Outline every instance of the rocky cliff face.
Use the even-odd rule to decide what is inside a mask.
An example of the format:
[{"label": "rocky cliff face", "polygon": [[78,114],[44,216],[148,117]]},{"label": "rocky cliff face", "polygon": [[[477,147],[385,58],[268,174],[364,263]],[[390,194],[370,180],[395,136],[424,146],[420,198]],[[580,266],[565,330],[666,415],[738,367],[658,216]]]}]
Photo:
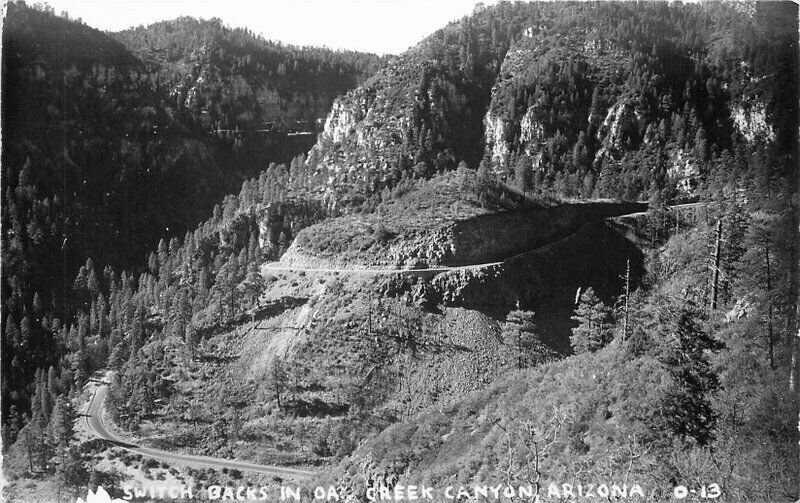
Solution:
[{"label": "rocky cliff face", "polygon": [[[441,170],[455,169],[462,159],[475,168],[482,157],[483,120],[488,105],[491,86],[513,33],[491,36],[493,10],[487,9],[460,23],[454,23],[434,34],[384,67],[363,85],[335,101],[318,142],[309,156],[309,165],[328,178],[329,185],[341,186],[363,182],[380,187],[398,180],[405,172],[428,177]],[[473,43],[451,58],[455,39],[472,38]],[[525,10],[519,6],[503,5],[499,10]]]},{"label": "rocky cliff face", "polygon": [[[463,159],[474,170],[483,158],[491,160],[491,168],[518,186],[538,184],[544,192],[555,191],[562,196],[646,198],[654,179],[661,183],[668,167],[653,160],[655,154],[674,160],[679,150],[687,152],[730,150],[733,130],[741,132],[748,142],[773,141],[779,136],[774,108],[775,96],[761,99],[765,105],[735,105],[762,94],[774,77],[755,70],[754,63],[730,64],[731,57],[741,61],[741,49],[731,46],[739,26],[748,26],[758,20],[732,11],[709,9],[701,27],[689,27],[682,19],[691,19],[696,13],[681,7],[645,10],[623,6],[584,6],[563,12],[557,7],[534,5],[504,5],[478,11],[472,16],[441,30],[387,66],[362,86],[336,101],[309,161],[330,186],[353,187],[362,194],[394,184],[404,173],[427,177],[440,170],[452,169]],[[503,17],[508,39],[500,42],[498,18]],[[630,17],[635,25],[649,28],[632,28],[619,20]],[[529,181],[515,180],[518,172]]]},{"label": "rocky cliff face", "polygon": [[486,150],[491,153],[491,158],[493,162],[500,164],[506,164],[509,158],[510,150],[508,146],[506,124],[505,120],[501,117],[494,117],[489,110],[484,118]]},{"label": "rocky cliff face", "polygon": [[[723,73],[713,68],[736,51],[730,46],[736,38],[733,25],[721,18],[708,25],[707,60],[690,55],[683,43],[668,35],[646,51],[620,32],[613,34],[581,15],[593,16],[599,9],[586,9],[592,13],[575,14],[576,21],[566,29],[555,29],[547,23],[527,27],[507,54],[491,92],[491,102],[484,119],[485,157],[492,160],[494,170],[506,179],[515,178],[522,166],[528,167],[528,185],[543,179],[549,190],[558,189],[571,178],[584,181],[583,197],[602,172],[633,172],[644,181],[616,194],[607,184],[597,196],[640,197],[653,178],[664,179],[664,169],[679,180],[678,191],[691,193],[700,178],[699,165],[710,158],[712,150],[731,150],[731,134],[738,131],[750,145],[777,141],[780,119],[764,101],[777,99],[767,90],[776,77],[756,70],[753,62],[725,63],[732,67]],[[751,14],[737,19],[744,24],[756,22]],[[655,162],[654,151],[668,162]],[[623,185],[619,179],[612,186]]]},{"label": "rocky cliff face", "polygon": [[[356,132],[356,127],[363,118],[365,111],[362,107],[348,107],[345,101],[341,99],[337,99],[334,103],[326,119],[324,129],[322,134],[324,139],[336,143],[343,142]],[[364,141],[363,130],[361,135],[356,135],[356,141],[360,142]]]},{"label": "rocky cliff face", "polygon": [[[631,97],[623,94],[613,86],[609,86],[611,106],[606,109],[590,108],[586,94],[598,86],[599,74],[611,71],[621,76],[629,71],[630,53],[621,50],[615,42],[602,37],[597,29],[573,30],[565,40],[555,44],[550,39],[545,43],[540,29],[531,27],[524,32],[525,36],[508,52],[497,80],[492,89],[492,101],[484,121],[486,150],[501,172],[515,153],[531,156],[534,171],[541,168],[543,155],[548,148],[548,141],[559,135],[566,135],[567,142],[574,142],[580,131],[593,131],[594,161],[619,157],[622,152],[637,147],[648,124],[644,112],[638,108]],[[571,71],[582,71],[583,83],[571,76],[569,85],[574,103],[561,102],[553,103],[547,85],[563,86],[565,60],[571,62]],[[549,64],[563,82],[554,82],[552,77],[537,74],[545,71]],[[571,118],[569,123],[554,113],[554,107],[560,113]],[[527,97],[527,102],[520,103],[519,96]],[[511,96],[516,96],[515,103],[511,103]],[[565,107],[563,111],[555,107]]]},{"label": "rocky cliff face", "polygon": [[609,109],[604,120],[600,123],[596,138],[601,145],[595,156],[595,162],[605,158],[617,156],[625,150],[630,150],[640,141],[645,122],[642,112],[626,99],[622,99]]},{"label": "rocky cliff face", "polygon": [[666,172],[670,178],[677,180],[676,187],[681,193],[692,195],[697,187],[700,174],[700,170],[695,159],[682,149],[674,151],[670,157],[670,164]]},{"label": "rocky cliff face", "polygon": [[192,110],[200,109],[208,116],[219,117],[224,115],[219,103],[213,103],[207,99],[206,95],[210,86],[225,87],[225,93],[237,97],[237,100],[254,104],[251,108],[242,110],[236,117],[231,117],[236,125],[240,123],[260,127],[265,122],[285,121],[290,124],[299,121],[322,118],[330,109],[333,98],[332,93],[326,94],[308,92],[286,91],[280,92],[272,86],[265,83],[251,84],[241,75],[225,75],[217,68],[209,64],[197,65],[196,76],[187,75],[184,80],[173,86],[170,91],[170,99],[179,101],[186,108]]},{"label": "rocky cliff face", "polygon": [[[535,58],[532,42],[538,32],[534,27],[527,27],[523,32],[522,41],[508,51],[502,65],[496,82],[491,89],[492,100],[483,121],[485,131],[484,140],[487,152],[496,166],[506,166],[510,159],[512,151],[511,145],[517,142],[526,146],[526,150],[536,150],[536,146],[527,144],[532,139],[543,134],[533,112],[533,107],[528,107],[521,121],[514,116],[513,112],[499,105],[498,96],[501,91],[516,81],[525,79],[523,75],[527,64]],[[519,120],[518,127],[515,123]]]},{"label": "rocky cliff face", "polygon": [[504,166],[509,163],[511,152],[510,144],[517,141],[526,154],[534,158],[533,168],[537,170],[541,156],[541,146],[546,137],[543,123],[537,118],[536,107],[529,107],[519,122],[518,135],[515,139],[513,123],[507,119],[500,116],[494,116],[489,110],[484,118],[485,132],[485,140],[487,147],[487,151],[491,153],[491,159],[497,166]]},{"label": "rocky cliff face", "polygon": [[544,125],[536,116],[534,107],[530,107],[523,116],[520,122],[520,141],[528,155],[533,155],[537,151],[537,147],[545,138]]},{"label": "rocky cliff face", "polygon": [[[407,85],[394,70],[397,66],[392,66],[383,70],[366,84],[335,100],[325,122],[324,128],[310,156],[321,161],[317,169],[328,170],[334,177],[349,173],[357,176],[360,171],[372,169],[386,169],[388,160],[391,160],[403,143],[404,131],[409,121],[404,105],[395,101],[397,96],[390,95],[390,91],[401,90]],[[386,112],[395,110],[396,115],[388,117]],[[404,96],[409,93],[400,91]]]},{"label": "rocky cliff face", "polygon": [[775,140],[775,132],[773,127],[768,120],[764,103],[758,101],[754,101],[750,103],[741,103],[733,108],[731,112],[731,118],[737,130],[745,139],[748,143],[753,144],[757,142],[771,142]]},{"label": "rocky cliff face", "polygon": [[294,267],[328,269],[343,268],[408,269],[483,264],[505,260],[556,241],[575,232],[586,223],[609,217],[645,210],[647,205],[635,203],[586,203],[566,205],[545,209],[487,214],[461,220],[440,222],[423,228],[407,230],[385,240],[374,237],[379,221],[353,217],[343,217],[347,223],[338,227],[351,235],[329,245],[321,243],[325,235],[321,228],[332,224],[322,223],[302,231],[281,258],[281,263]]},{"label": "rocky cliff face", "polygon": [[337,269],[407,269],[424,268],[453,263],[457,253],[454,243],[455,224],[451,222],[440,226],[433,226],[426,229],[410,230],[402,236],[384,241],[374,238],[374,229],[381,225],[379,221],[370,221],[354,222],[350,217],[346,217],[349,223],[344,225],[350,235],[341,239],[346,243],[344,249],[328,247],[321,249],[319,242],[312,242],[319,237],[318,227],[327,225],[323,223],[316,227],[301,231],[298,237],[280,258],[281,263],[290,266],[304,268]]}]

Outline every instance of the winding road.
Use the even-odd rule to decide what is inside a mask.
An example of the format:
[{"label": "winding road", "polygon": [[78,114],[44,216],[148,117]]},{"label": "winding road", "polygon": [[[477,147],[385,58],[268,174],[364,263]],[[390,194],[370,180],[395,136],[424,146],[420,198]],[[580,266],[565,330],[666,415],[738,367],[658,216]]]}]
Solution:
[{"label": "winding road", "polygon": [[[461,270],[475,270],[494,267],[536,251],[540,251],[554,244],[557,240],[535,249],[522,252],[503,260],[484,263],[455,266],[440,266],[424,268],[402,268],[398,266],[389,268],[371,267],[352,267],[330,268],[309,267],[297,266],[280,262],[272,262],[264,264],[261,269],[262,275],[267,271],[294,272],[335,273],[350,273],[384,275],[402,274],[417,275],[429,273],[438,273]],[[675,205],[668,207],[671,211],[694,210],[707,205],[702,202]],[[646,210],[619,215],[610,218],[635,217],[646,215]]]},{"label": "winding road", "polygon": [[431,273],[437,273],[458,270],[464,270],[486,268],[502,264],[506,260],[486,263],[457,266],[442,266],[427,268],[404,269],[400,268],[395,269],[367,268],[318,268],[300,267],[282,264],[281,262],[276,262],[268,263],[262,266],[262,270],[280,271],[338,273],[344,272],[349,273],[384,274],[408,274]]},{"label": "winding road", "polygon": [[210,467],[221,469],[225,468],[258,473],[294,479],[303,479],[310,478],[314,472],[292,468],[257,464],[233,460],[175,453],[136,445],[125,441],[117,437],[106,429],[102,418],[104,401],[109,390],[109,384],[101,380],[90,401],[87,413],[84,417],[87,425],[94,435],[128,451],[159,460],[186,465]]},{"label": "winding road", "polygon": [[[315,472],[286,467],[263,465],[233,460],[175,453],[131,444],[117,437],[106,429],[102,418],[104,401],[109,390],[108,382],[103,378],[97,378],[98,386],[92,396],[85,417],[86,425],[94,435],[128,451],[159,460],[186,465],[233,469],[295,479],[304,479],[312,477]],[[307,272],[385,274],[423,274],[468,269],[479,269],[497,266],[508,260],[532,251],[528,251],[502,261],[459,266],[443,266],[415,269],[344,268],[310,268],[290,266],[278,262],[265,264],[261,270]],[[672,206],[672,210],[694,209],[706,205],[702,203],[690,203]],[[645,214],[643,211],[620,216],[630,217]]]}]

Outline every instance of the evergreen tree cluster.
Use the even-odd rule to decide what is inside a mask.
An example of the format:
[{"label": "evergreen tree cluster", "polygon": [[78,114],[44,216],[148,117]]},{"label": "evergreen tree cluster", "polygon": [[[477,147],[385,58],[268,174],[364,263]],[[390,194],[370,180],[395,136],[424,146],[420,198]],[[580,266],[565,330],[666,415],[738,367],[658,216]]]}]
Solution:
[{"label": "evergreen tree cluster", "polygon": [[[313,128],[317,119],[326,115],[334,98],[359,84],[380,67],[381,59],[374,55],[351,51],[335,51],[324,48],[291,46],[269,41],[245,28],[227,28],[220,19],[198,20],[187,16],[115,33],[113,37],[141,59],[169,95],[176,108],[186,107],[193,120],[213,125],[216,130],[250,129],[284,121],[302,121]],[[270,103],[270,91],[280,97],[277,103]]]},{"label": "evergreen tree cluster", "polygon": [[[245,179],[279,161],[288,164],[292,157],[308,149],[314,136],[288,136],[292,128],[312,129],[334,96],[355,85],[379,61],[375,56],[307,48],[283,47],[219,25],[186,19],[176,21],[175,59],[158,63],[138,57],[112,37],[44,7],[11,2],[3,31],[2,270],[3,421],[6,425],[13,404],[21,414],[29,414],[37,368],[62,367],[82,383],[89,368],[96,368],[114,347],[112,331],[128,334],[129,325],[106,320],[112,307],[112,285],[125,289],[121,275],[114,282],[106,272],[127,270],[136,291],[145,266],[141,259],[158,242],[188,233],[211,213],[213,206]],[[202,107],[193,108],[171,94],[185,76],[172,74],[177,67],[187,66],[193,52],[201,61],[200,48],[223,38],[230,56],[215,54],[214,65],[231,75],[245,58],[276,66],[297,61],[285,77],[260,75],[252,85],[279,87],[284,95],[292,95],[291,85],[302,86],[307,100],[297,104],[293,112],[305,120],[304,110],[316,120],[274,128],[269,133],[245,132],[243,126],[263,128],[257,101],[238,100],[229,127],[240,133],[210,134]],[[270,254],[289,245],[296,219],[318,219],[316,202],[286,203],[288,168],[281,164],[282,175],[274,164],[264,173],[257,198],[274,202],[269,232]],[[79,331],[87,345],[76,368],[64,357],[75,352],[78,338]],[[233,291],[222,300],[226,316],[238,305],[240,297],[253,297]],[[249,234],[258,227],[252,217],[241,220],[236,232]],[[213,95],[230,94],[230,77],[217,82]],[[212,264],[198,268],[198,275],[210,275],[212,284],[218,272]],[[236,198],[228,198],[216,213],[225,208],[229,219]],[[247,277],[246,270],[236,272],[229,266],[230,277]],[[145,35],[129,43],[141,50]],[[164,41],[158,37],[149,37],[156,50]],[[236,122],[235,117],[249,114],[253,118]],[[112,343],[95,345],[95,337]],[[247,201],[256,197],[245,191]],[[257,65],[246,71],[258,73]],[[129,318],[136,311],[125,309]]]},{"label": "evergreen tree cluster", "polygon": [[[404,175],[426,178],[464,162],[473,169],[492,171],[522,191],[545,197],[570,198],[612,197],[633,200],[690,195],[716,175],[717,168],[732,158],[739,164],[748,164],[748,148],[767,144],[764,155],[776,161],[771,167],[749,163],[748,178],[770,178],[770,172],[787,172],[792,165],[790,141],[797,100],[791,80],[796,80],[796,44],[791,21],[798,13],[790,3],[756,3],[753,17],[723,4],[688,5],[604,3],[587,5],[506,2],[481,10],[436,32],[397,60],[391,61],[366,83],[340,100],[339,110],[346,110],[349,130],[323,135],[307,161],[331,180],[338,193],[360,205],[370,193],[393,185]],[[759,126],[740,119],[763,112],[772,132],[755,131]],[[774,135],[775,142],[753,140],[756,134]],[[784,85],[787,93],[775,93]]]},{"label": "evergreen tree cluster", "polygon": [[[710,178],[720,158],[743,156],[740,148],[745,134],[731,117],[738,111],[764,105],[779,137],[787,138],[796,99],[791,92],[781,97],[771,91],[779,87],[784,78],[796,78],[796,44],[788,20],[797,18],[797,10],[788,4],[758,4],[752,19],[718,4],[698,6],[612,4],[553,7],[558,13],[553,20],[535,23],[515,45],[501,70],[488,115],[504,125],[503,138],[497,139],[508,155],[489,159],[493,169],[525,191],[568,197],[611,197],[645,200],[660,191],[671,197],[696,187],[677,187],[686,176],[683,169],[687,161],[693,166],[692,184],[701,184]],[[769,155],[780,157],[790,154],[786,142],[777,141]],[[776,169],[787,171],[791,163],[784,158]],[[754,169],[749,176],[762,176]]]},{"label": "evergreen tree cluster", "polygon": [[[380,213],[392,206],[427,215],[452,204],[452,191],[493,211],[527,207],[530,192],[545,198],[604,197],[651,200],[647,229],[651,245],[664,247],[648,260],[649,275],[624,298],[624,317],[586,288],[577,299],[571,342],[576,361],[622,362],[613,380],[580,375],[566,367],[567,378],[603,387],[586,407],[543,419],[534,405],[518,414],[538,418],[547,426],[517,432],[538,446],[570,417],[568,453],[609,452],[599,439],[633,431],[629,451],[632,458],[639,438],[652,443],[660,436],[699,449],[720,447],[727,455],[748,446],[719,425],[748,430],[746,439],[779,447],[791,434],[755,410],[787,412],[775,404],[777,373],[789,367],[795,294],[791,286],[793,216],[787,211],[794,154],[789,135],[796,131],[796,41],[788,43],[797,9],[758,3],[752,19],[724,5],[528,4],[502,2],[439,30],[338,102],[361,118],[341,140],[325,134],[307,157],[294,157],[289,164],[249,163],[258,155],[248,151],[246,129],[299,127],[273,118],[258,96],[275,91],[286,106],[304,93],[310,110],[355,85],[380,64],[374,56],[281,46],[244,31],[184,18],[114,35],[129,49],[99,32],[20,3],[11,3],[4,43],[4,111],[2,253],[3,445],[24,441],[32,471],[58,471],[65,480],[82,481],[81,463],[69,447],[71,411],[67,397],[79,389],[95,370],[106,367],[118,371],[108,402],[121,425],[133,429],[174,392],[165,372],[178,358],[193,362],[207,337],[257,315],[265,282],[258,265],[285,252],[302,228],[348,212]],[[536,367],[553,356],[542,348],[533,313],[515,310],[505,320],[503,339],[508,366],[544,383]],[[694,193],[706,203],[705,221],[672,218],[666,206],[677,194],[676,158],[696,166]],[[730,116],[734,107],[754,108],[761,102],[776,141],[748,142]],[[483,140],[486,114],[502,122],[509,155],[498,159]],[[751,377],[725,368],[736,362],[766,373],[770,392],[753,397]],[[287,375],[280,359],[271,369],[271,397],[284,407]],[[396,231],[380,223],[361,242],[386,244]],[[414,326],[392,336],[412,354],[420,342]],[[653,388],[653,397],[636,397],[626,381]],[[227,186],[244,178],[240,193],[218,201]],[[443,198],[430,178],[447,169],[456,173],[435,179],[448,187]],[[754,426],[763,418],[777,433],[766,439]],[[61,40],[73,41],[69,58],[55,50]],[[221,423],[213,425],[222,445],[230,434]],[[47,34],[37,47],[25,27]],[[721,321],[728,308],[737,322],[725,327]],[[522,138],[526,120],[537,133]],[[603,423],[620,416],[624,429]],[[655,308],[660,305],[678,306],[665,315]],[[212,217],[197,224],[206,209]]]}]

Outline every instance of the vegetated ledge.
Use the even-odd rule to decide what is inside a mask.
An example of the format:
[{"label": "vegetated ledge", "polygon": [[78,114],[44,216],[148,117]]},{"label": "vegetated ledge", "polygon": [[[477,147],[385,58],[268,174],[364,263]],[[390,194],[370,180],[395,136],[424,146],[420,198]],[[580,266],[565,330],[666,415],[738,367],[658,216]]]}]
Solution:
[{"label": "vegetated ledge", "polygon": [[525,253],[576,233],[585,223],[647,210],[646,203],[595,201],[566,204],[550,208],[498,212],[453,220],[444,219],[419,227],[404,227],[400,218],[377,214],[340,217],[314,225],[300,232],[279,262],[288,267],[330,269],[415,269],[475,265],[502,261],[519,254]]}]

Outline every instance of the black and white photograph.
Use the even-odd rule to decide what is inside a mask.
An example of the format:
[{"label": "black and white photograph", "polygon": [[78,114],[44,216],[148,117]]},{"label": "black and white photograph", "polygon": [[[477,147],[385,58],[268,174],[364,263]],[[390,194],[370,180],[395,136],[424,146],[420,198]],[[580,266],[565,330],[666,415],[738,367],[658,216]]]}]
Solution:
[{"label": "black and white photograph", "polygon": [[0,501],[13,503],[238,502],[301,503],[800,502],[800,142],[799,8],[797,1],[725,1],[287,0],[6,0],[2,6],[0,300],[2,411]]}]

